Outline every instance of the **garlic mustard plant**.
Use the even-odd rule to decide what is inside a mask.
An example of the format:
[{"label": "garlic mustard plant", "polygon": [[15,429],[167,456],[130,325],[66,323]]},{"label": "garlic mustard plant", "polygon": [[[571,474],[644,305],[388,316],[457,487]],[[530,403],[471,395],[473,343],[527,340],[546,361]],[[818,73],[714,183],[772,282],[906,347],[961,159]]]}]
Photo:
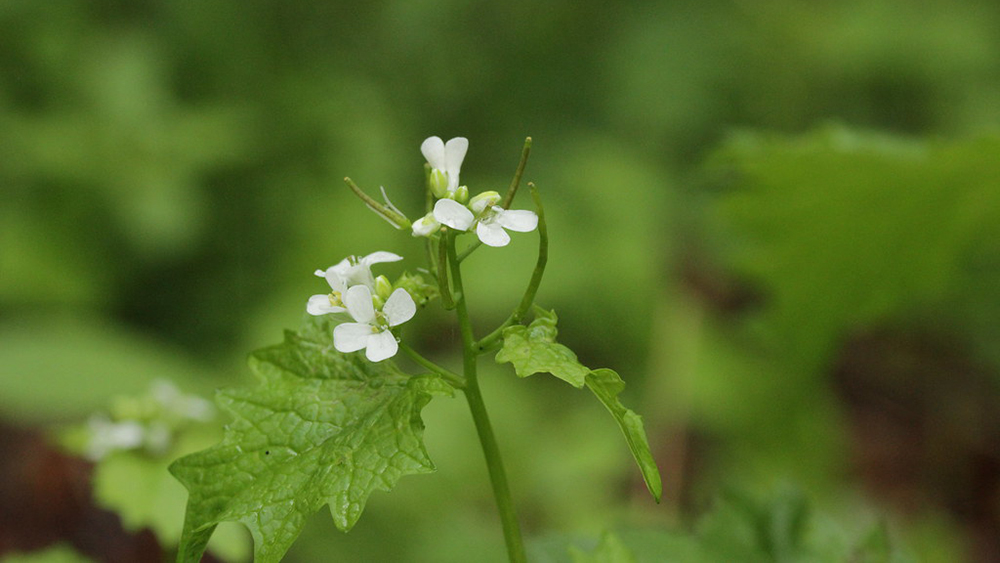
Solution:
[{"label": "garlic mustard plant", "polygon": [[[286,333],[285,342],[253,352],[249,361],[261,384],[220,391],[216,402],[234,417],[220,444],[174,461],[170,470],[189,492],[178,562],[199,561],[218,522],[237,521],[247,526],[253,536],[255,561],[280,561],[312,514],[327,504],[336,526],[345,532],[356,524],[372,491],[391,489],[402,476],[435,470],[423,443],[422,407],[437,397],[465,396],[482,448],[509,560],[525,562],[525,549],[506,471],[479,385],[478,362],[487,355],[500,364],[510,364],[517,378],[546,372],[577,389],[586,388],[605,407],[620,430],[652,497],[659,502],[662,486],[639,415],[624,406],[618,398],[625,384],[615,370],[583,366],[573,351],[557,341],[557,315],[534,303],[548,260],[548,230],[539,190],[529,182],[533,209],[512,209],[530,151],[531,139],[526,139],[513,179],[504,195],[489,188],[470,198],[468,186],[460,183],[460,171],[470,144],[461,136],[445,141],[433,135],[419,146],[426,161],[423,190],[426,206],[412,224],[381,187],[382,204],[346,177],[344,182],[363,203],[397,229],[423,239],[426,258],[394,280],[372,273],[372,266],[406,261],[388,250],[345,259],[314,274],[326,280],[331,293],[309,296],[300,330]],[[496,253],[511,240],[508,231],[537,234],[537,259],[520,301],[512,304],[509,315],[489,332],[475,334],[464,279],[465,260],[475,252]],[[452,368],[429,360],[412,345],[403,325],[434,301],[453,314],[458,335]],[[102,448],[131,447],[139,438],[131,428],[108,427]]]}]

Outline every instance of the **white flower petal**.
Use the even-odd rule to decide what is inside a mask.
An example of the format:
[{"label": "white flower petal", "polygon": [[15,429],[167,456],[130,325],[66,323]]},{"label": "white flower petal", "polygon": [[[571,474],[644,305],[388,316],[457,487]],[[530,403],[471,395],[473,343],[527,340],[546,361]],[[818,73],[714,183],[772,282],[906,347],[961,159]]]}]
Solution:
[{"label": "white flower petal", "polygon": [[519,232],[529,232],[535,229],[538,223],[538,218],[534,211],[527,210],[497,210],[498,215],[496,220],[502,227]]},{"label": "white flower petal", "polygon": [[360,263],[349,266],[341,274],[342,282],[346,288],[357,285],[364,285],[370,288],[374,287],[374,279],[369,266]]},{"label": "white flower petal", "polygon": [[401,324],[411,319],[415,314],[416,310],[416,306],[414,301],[408,292],[402,288],[396,288],[386,301],[382,310],[389,325],[393,327]]},{"label": "white flower petal", "polygon": [[453,191],[458,187],[459,181],[460,169],[467,152],[469,144],[467,139],[463,137],[451,138],[445,145],[444,152],[445,159],[444,168],[448,175],[449,185],[449,191]]},{"label": "white flower petal", "polygon": [[471,211],[463,205],[451,199],[441,199],[435,204],[433,212],[434,218],[441,223],[446,225],[454,229],[464,231],[468,230],[471,226],[475,218]]},{"label": "white flower petal", "polygon": [[445,169],[445,145],[441,138],[436,136],[432,136],[424,140],[421,146],[421,151],[425,158],[432,168]]},{"label": "white flower petal", "polygon": [[510,241],[510,237],[506,232],[499,224],[492,222],[481,222],[478,224],[476,232],[479,238],[483,243],[493,247],[502,247],[507,245]]},{"label": "white flower petal", "polygon": [[369,267],[373,264],[379,263],[400,261],[404,258],[388,251],[377,251],[366,256],[360,259],[359,264]]},{"label": "white flower petal", "polygon": [[378,362],[394,356],[398,350],[398,344],[394,336],[389,330],[386,330],[369,336],[367,344],[366,357],[373,362]]},{"label": "white flower petal", "polygon": [[331,267],[325,272],[324,276],[327,282],[333,291],[336,291],[342,293],[347,290],[345,277],[342,272],[338,272],[336,267]]},{"label": "white flower petal", "polygon": [[348,289],[343,298],[347,310],[356,322],[370,324],[375,320],[375,312],[372,300],[371,290],[365,285],[357,285]]},{"label": "white flower petal", "polygon": [[320,315],[334,313],[341,313],[346,311],[346,309],[342,307],[338,307],[331,305],[329,294],[324,294],[320,295],[312,295],[307,303],[307,312],[312,315]]},{"label": "white flower petal", "polygon": [[317,269],[316,271],[315,269],[314,275],[318,276],[319,277],[325,277],[326,273],[326,270]]},{"label": "white flower petal", "polygon": [[350,258],[344,258],[339,262],[327,270],[332,270],[342,275],[350,268],[352,264]]},{"label": "white flower petal", "polygon": [[374,328],[372,325],[363,323],[343,323],[334,327],[333,334],[334,347],[339,351],[345,353],[352,352],[363,349],[368,345],[369,339],[373,334]]}]

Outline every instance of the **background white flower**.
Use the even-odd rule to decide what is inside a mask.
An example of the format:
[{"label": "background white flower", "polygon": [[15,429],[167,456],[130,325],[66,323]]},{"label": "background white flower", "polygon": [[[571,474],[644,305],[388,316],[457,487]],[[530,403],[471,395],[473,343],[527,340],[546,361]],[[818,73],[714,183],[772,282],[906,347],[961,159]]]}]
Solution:
[{"label": "background white flower", "polygon": [[143,443],[145,432],[144,428],[138,421],[130,421],[114,422],[102,415],[94,415],[88,421],[89,441],[86,447],[86,455],[90,460],[95,461],[102,459],[112,452],[119,450],[128,450],[140,447]]},{"label": "background white flower", "polygon": [[415,302],[405,289],[398,288],[389,296],[380,312],[376,313],[373,303],[371,291],[367,286],[357,285],[348,289],[344,297],[344,301],[347,311],[356,322],[341,324],[335,327],[333,333],[334,346],[339,352],[347,353],[365,349],[367,358],[374,363],[394,356],[398,350],[398,344],[390,329],[405,322],[414,316],[416,309]]},{"label": "background white flower", "polygon": [[440,137],[434,136],[424,139],[420,150],[432,168],[446,175],[447,181],[447,192],[450,194],[455,192],[459,185],[460,169],[468,148],[468,140],[463,137],[452,138],[445,144]]}]

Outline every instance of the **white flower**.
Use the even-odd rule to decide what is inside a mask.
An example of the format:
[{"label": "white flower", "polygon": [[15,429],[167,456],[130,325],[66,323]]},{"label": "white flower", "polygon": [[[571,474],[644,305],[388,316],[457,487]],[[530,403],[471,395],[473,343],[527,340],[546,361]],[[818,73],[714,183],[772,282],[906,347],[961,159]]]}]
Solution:
[{"label": "white flower", "polygon": [[459,185],[460,169],[468,148],[468,140],[463,137],[452,138],[445,144],[440,137],[433,136],[424,140],[421,146],[421,151],[432,169],[432,184],[434,174],[442,175],[446,181],[445,190],[440,190],[434,194],[441,198],[453,194]]},{"label": "white flower", "polygon": [[113,422],[104,416],[96,415],[90,418],[88,422],[89,438],[86,454],[90,460],[97,461],[118,450],[126,450],[138,448],[142,445],[145,437],[145,431],[142,425],[135,421]]},{"label": "white flower", "polygon": [[371,265],[378,263],[400,261],[402,257],[392,253],[383,251],[379,251],[360,258],[353,256],[346,258],[339,263],[325,270],[316,270],[315,275],[326,279],[331,288],[331,293],[314,295],[309,298],[307,305],[307,312],[313,315],[321,315],[331,313],[342,313],[347,311],[343,302],[343,296],[350,287],[357,285],[363,285],[371,289],[375,289],[375,279],[371,272]]},{"label": "white flower", "polygon": [[478,222],[476,229],[477,236],[485,244],[495,247],[503,247],[509,243],[510,237],[504,229],[520,232],[529,232],[537,228],[538,216],[531,210],[507,210],[497,207],[490,207],[483,213]]},{"label": "white flower", "polygon": [[366,285],[357,285],[348,289],[344,296],[344,301],[347,311],[356,322],[340,324],[334,328],[333,335],[334,347],[343,354],[365,349],[367,358],[374,363],[394,356],[398,350],[398,344],[390,329],[411,319],[415,315],[416,305],[406,289],[398,288],[387,299],[380,312],[375,311],[371,290]]},{"label": "white flower", "polygon": [[214,416],[214,408],[212,403],[200,397],[183,393],[169,380],[158,379],[153,382],[151,389],[151,394],[154,400],[161,405],[167,413],[185,419],[200,421],[210,421]]},{"label": "white flower", "polygon": [[477,237],[485,244],[495,247],[501,247],[509,244],[510,238],[505,229],[521,232],[529,232],[537,228],[538,218],[534,211],[526,210],[506,210],[495,205],[502,199],[496,191],[490,191],[474,196],[467,207],[451,199],[442,199],[436,202],[432,215],[434,221],[460,231],[467,231],[475,224]]}]

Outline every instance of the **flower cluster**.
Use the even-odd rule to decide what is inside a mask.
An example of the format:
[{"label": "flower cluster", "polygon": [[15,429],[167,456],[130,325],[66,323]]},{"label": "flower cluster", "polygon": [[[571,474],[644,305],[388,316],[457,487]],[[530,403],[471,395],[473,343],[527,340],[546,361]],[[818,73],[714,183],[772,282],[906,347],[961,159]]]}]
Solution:
[{"label": "flower cluster", "polygon": [[325,270],[316,270],[315,275],[325,278],[331,289],[329,294],[312,295],[307,303],[307,312],[313,315],[346,313],[355,321],[339,323],[333,330],[334,347],[339,351],[345,353],[365,350],[366,356],[372,362],[382,361],[395,355],[398,350],[398,342],[390,330],[414,317],[416,306],[410,294],[403,288],[394,289],[385,276],[373,277],[371,266],[378,263],[400,261],[402,257],[389,252],[379,251],[360,258],[352,256]]},{"label": "flower cluster", "polygon": [[[461,166],[468,149],[468,140],[460,136],[446,142],[434,135],[423,141],[421,150],[430,168],[427,187],[435,202],[431,211],[412,224],[389,200],[383,188],[384,205],[369,197],[348,178],[348,186],[373,210],[397,228],[411,228],[414,236],[435,237],[444,228],[465,232],[474,230],[480,241],[492,247],[503,247],[511,241],[507,231],[530,232],[538,226],[538,216],[531,210],[509,210],[501,206],[502,197],[495,191],[487,191],[470,198],[468,188],[460,183]],[[393,253],[381,251],[360,258],[352,256],[325,270],[316,270],[315,275],[325,278],[332,292],[309,297],[306,311],[312,315],[347,314],[354,322],[341,321],[333,330],[333,346],[342,353],[364,350],[369,361],[378,362],[394,356],[400,348],[392,329],[414,317],[416,307],[413,295],[402,287],[394,288],[384,276],[374,277],[370,269],[374,264],[399,261],[403,258]],[[398,280],[396,284],[409,285]]]},{"label": "flower cluster", "polygon": [[460,168],[468,148],[468,141],[464,138],[454,138],[445,143],[437,136],[425,140],[421,146],[421,150],[431,168],[429,183],[431,191],[437,199],[432,211],[412,224],[413,236],[431,236],[439,231],[443,225],[458,231],[468,231],[474,227],[478,237],[484,244],[495,247],[507,246],[511,238],[506,231],[529,232],[537,228],[538,216],[531,210],[506,210],[499,206],[501,198],[497,191],[487,191],[469,199],[468,187],[459,185]]}]

